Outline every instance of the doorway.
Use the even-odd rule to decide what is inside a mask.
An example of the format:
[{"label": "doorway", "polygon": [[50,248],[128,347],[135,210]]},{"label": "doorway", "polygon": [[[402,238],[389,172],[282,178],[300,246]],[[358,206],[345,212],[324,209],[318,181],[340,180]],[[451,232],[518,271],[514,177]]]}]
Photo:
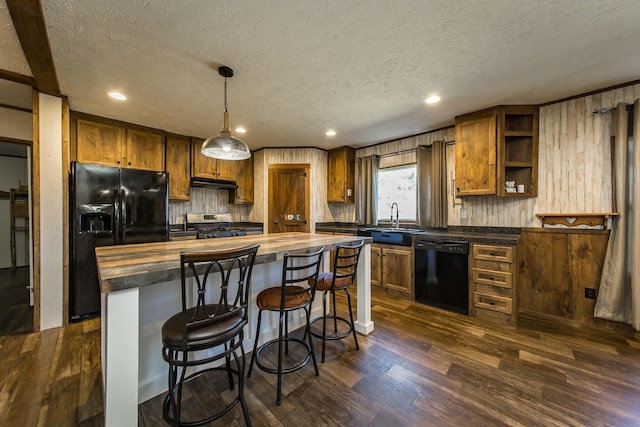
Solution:
[{"label": "doorway", "polygon": [[1,244],[0,249],[0,335],[10,335],[34,332],[34,314],[32,292],[32,261],[30,231],[31,207],[29,203],[29,195],[30,158],[28,145],[0,141],[0,168],[4,171],[0,178],[0,240]]},{"label": "doorway", "polygon": [[310,233],[309,217],[310,213],[310,164],[290,164],[288,165],[269,165],[269,172],[268,233],[297,232]]}]

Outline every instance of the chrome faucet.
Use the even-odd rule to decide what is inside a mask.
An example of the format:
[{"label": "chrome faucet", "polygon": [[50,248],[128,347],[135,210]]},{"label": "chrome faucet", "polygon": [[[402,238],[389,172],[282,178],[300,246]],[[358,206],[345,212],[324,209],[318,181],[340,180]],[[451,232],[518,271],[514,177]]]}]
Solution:
[{"label": "chrome faucet", "polygon": [[[399,226],[399,214],[398,205],[395,201],[391,206],[391,227],[394,228],[398,228]],[[394,205],[396,209],[396,217],[395,224],[394,226],[393,211]]]}]

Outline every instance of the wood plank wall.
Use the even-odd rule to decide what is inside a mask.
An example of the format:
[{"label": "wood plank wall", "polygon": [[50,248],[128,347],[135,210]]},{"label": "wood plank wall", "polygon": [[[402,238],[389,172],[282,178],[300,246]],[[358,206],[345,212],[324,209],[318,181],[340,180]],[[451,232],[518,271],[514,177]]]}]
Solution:
[{"label": "wood plank wall", "polygon": [[353,221],[354,215],[353,204],[337,205],[327,203],[326,177],[327,171],[327,152],[323,150],[314,148],[284,148],[282,149],[265,149],[257,151],[254,155],[254,204],[248,215],[248,221],[262,222],[266,224],[268,213],[268,174],[269,166],[275,164],[310,164],[311,212],[310,223],[314,231],[316,222],[330,222],[335,221],[346,222]]},{"label": "wood plank wall", "polygon": [[[520,227],[540,227],[541,223],[534,214],[539,213],[570,212],[607,212],[611,210],[610,138],[612,130],[612,114],[593,114],[596,109],[614,107],[620,102],[631,103],[640,96],[640,83],[601,93],[541,107],[540,111],[538,197],[529,199],[516,199],[492,197],[473,197],[462,199],[460,204],[454,206],[450,189],[452,174],[455,170],[455,145],[447,145],[447,174],[449,189],[449,225]],[[448,141],[454,140],[455,130],[451,128],[361,149],[356,151],[357,157],[375,154],[388,154],[412,148],[418,145],[440,139]],[[400,164],[407,159],[406,155],[385,157],[385,166]],[[459,213],[463,209],[467,211],[467,219],[461,219]]]},{"label": "wood plank wall", "polygon": [[[538,198],[515,199],[493,197],[474,197],[453,201],[451,189],[455,163],[455,144],[447,145],[447,176],[449,200],[448,225],[520,227],[537,227],[541,225],[535,213],[568,212],[606,212],[611,210],[610,136],[612,131],[612,114],[592,114],[596,109],[614,107],[619,102],[631,103],[640,96],[640,84],[544,106],[540,110],[540,125],[538,185]],[[354,222],[356,207],[352,204],[326,204],[326,182],[327,152],[313,148],[288,148],[283,149],[263,149],[254,153],[255,181],[255,204],[244,206],[228,205],[227,190],[192,189],[192,201],[184,203],[172,203],[170,217],[172,221],[186,212],[203,212],[210,209],[222,213],[231,212],[235,221],[248,221],[265,222],[267,213],[268,165],[275,164],[309,163],[311,167],[312,209],[312,227],[317,222]],[[456,130],[452,127],[356,150],[356,158],[374,154],[381,155],[381,167],[391,167],[415,162],[415,153],[392,154],[414,148],[419,145],[429,145],[436,140],[454,141]],[[460,219],[462,209],[467,210],[467,219]]]}]

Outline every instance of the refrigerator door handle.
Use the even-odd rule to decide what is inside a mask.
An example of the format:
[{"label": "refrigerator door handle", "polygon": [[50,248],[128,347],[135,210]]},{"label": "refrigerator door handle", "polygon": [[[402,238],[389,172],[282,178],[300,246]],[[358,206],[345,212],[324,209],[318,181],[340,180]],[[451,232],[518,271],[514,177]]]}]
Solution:
[{"label": "refrigerator door handle", "polygon": [[120,231],[120,216],[121,212],[120,205],[121,207],[121,202],[119,198],[119,193],[117,188],[113,188],[113,202],[114,204],[113,209],[114,213],[113,217],[114,225],[113,223],[114,235],[114,244],[120,243],[121,232]]},{"label": "refrigerator door handle", "polygon": [[125,242],[126,237],[127,221],[128,221],[127,214],[126,193],[124,189],[121,190],[121,195],[120,199],[122,214],[121,222],[122,226],[122,233],[120,242],[121,244]]}]

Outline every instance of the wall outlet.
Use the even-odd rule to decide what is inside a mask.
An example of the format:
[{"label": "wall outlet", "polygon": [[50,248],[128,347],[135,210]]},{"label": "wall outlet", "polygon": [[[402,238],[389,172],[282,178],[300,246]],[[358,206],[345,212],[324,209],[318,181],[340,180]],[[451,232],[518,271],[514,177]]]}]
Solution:
[{"label": "wall outlet", "polygon": [[347,196],[350,197],[354,194],[353,193],[352,189],[347,189]]},{"label": "wall outlet", "polygon": [[586,299],[596,299],[596,289],[592,288],[584,288],[584,294]]},{"label": "wall outlet", "polygon": [[462,219],[466,219],[467,217],[467,210],[465,209],[461,209],[460,212],[460,218]]}]

